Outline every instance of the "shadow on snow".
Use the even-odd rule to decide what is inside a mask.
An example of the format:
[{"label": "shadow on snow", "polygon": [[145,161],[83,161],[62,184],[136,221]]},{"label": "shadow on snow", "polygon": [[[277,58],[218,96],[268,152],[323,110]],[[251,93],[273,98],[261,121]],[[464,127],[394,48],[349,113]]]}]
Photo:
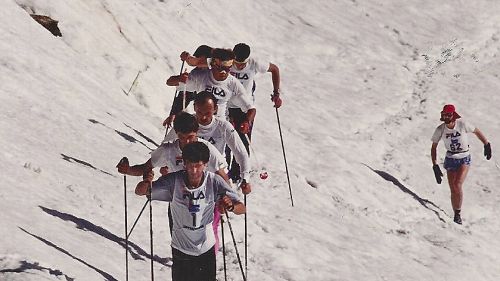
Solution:
[{"label": "shadow on snow", "polygon": [[364,165],[387,181],[391,182],[395,185],[402,191],[410,195],[411,196],[425,208],[434,212],[440,221],[445,222],[445,220],[443,219],[438,211],[434,209],[429,207],[429,205],[437,209],[442,212],[446,215],[448,216],[444,210],[431,201],[427,199],[424,199],[419,196],[415,193],[406,187],[397,179],[393,176],[386,172],[378,170],[376,170],[367,165],[363,163],[363,165]]},{"label": "shadow on snow", "polygon": [[74,256],[64,249],[45,239],[41,237],[31,233],[24,229],[20,227],[19,227],[22,231],[39,240],[49,246],[67,255],[77,261],[85,265],[94,270],[104,277],[107,280],[117,281],[118,280],[111,275],[91,265],[83,260],[79,258]]},{"label": "shadow on snow", "polygon": [[157,148],[158,147],[160,146],[150,138],[145,135],[139,131],[133,128],[127,124],[125,123],[123,123],[125,126],[131,129],[137,134],[143,138],[150,143],[154,144]]},{"label": "shadow on snow", "polygon": [[[94,124],[98,124],[104,126],[104,127],[112,130],[124,139],[132,143],[138,143],[142,145],[151,151],[154,150],[149,147],[143,142],[128,134],[109,127],[106,125],[94,119],[88,119],[88,121]],[[128,125],[124,123],[127,127],[131,129],[140,136],[147,140],[148,142],[152,143],[158,147],[158,144],[157,144],[150,138],[146,136],[140,132],[134,129]]]},{"label": "shadow on snow", "polygon": [[95,167],[91,164],[82,160],[66,155],[62,153],[60,155],[62,156],[63,160],[67,161],[71,163],[75,162],[77,163],[88,167],[101,172],[110,176],[115,177],[117,177],[116,176]]},{"label": "shadow on snow", "polygon": [[[126,245],[125,239],[118,236],[105,229],[90,222],[84,219],[77,217],[73,215],[61,212],[41,206],[38,206],[46,213],[63,220],[73,222],[77,228],[85,231],[89,231],[114,242],[118,244],[125,249]],[[145,251],[140,247],[134,243],[129,240],[128,243],[129,248],[129,252],[132,257],[137,260],[144,260],[141,256],[151,259],[151,255]],[[172,259],[168,258],[162,258],[156,255],[155,254],[153,261],[169,267],[168,262]]]},{"label": "shadow on snow", "polygon": [[61,272],[60,270],[48,268],[46,267],[40,266],[38,262],[37,262],[32,263],[24,260],[20,262],[20,266],[16,268],[12,269],[4,269],[0,270],[0,273],[21,273],[29,271],[29,270],[48,271],[49,274],[57,277],[60,276],[64,276],[67,281],[73,281],[74,279]]}]

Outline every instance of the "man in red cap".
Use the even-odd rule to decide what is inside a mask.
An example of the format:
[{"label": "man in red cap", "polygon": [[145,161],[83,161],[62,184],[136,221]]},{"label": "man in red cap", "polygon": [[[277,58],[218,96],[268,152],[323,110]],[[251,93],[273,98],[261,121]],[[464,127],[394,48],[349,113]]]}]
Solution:
[{"label": "man in red cap", "polygon": [[458,119],[462,117],[456,111],[454,105],[448,104],[443,107],[440,120],[444,122],[437,127],[431,139],[432,140],[431,155],[435,177],[438,184],[442,181],[441,177],[443,176],[436,159],[436,149],[439,141],[442,139],[447,150],[444,162],[444,167],[446,170],[451,193],[451,201],[454,212],[454,222],[458,224],[462,224],[461,213],[461,207],[463,199],[462,187],[466,177],[471,162],[471,158],[469,150],[469,142],[467,137],[467,133],[474,133],[484,145],[484,155],[488,161],[491,157],[491,145],[481,131],[469,123]]}]

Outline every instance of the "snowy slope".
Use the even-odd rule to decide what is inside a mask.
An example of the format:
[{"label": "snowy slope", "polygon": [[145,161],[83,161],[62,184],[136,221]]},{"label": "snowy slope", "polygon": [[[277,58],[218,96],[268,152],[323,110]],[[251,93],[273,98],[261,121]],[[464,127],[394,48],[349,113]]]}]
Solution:
[{"label": "snowy slope", "polygon": [[[272,90],[270,74],[257,77],[257,116],[253,142],[255,170],[266,169],[270,176],[266,181],[253,174],[254,192],[248,197],[249,241],[249,280],[500,280],[500,243],[497,238],[500,227],[497,216],[500,211],[499,135],[500,42],[499,1],[472,1],[309,1],[125,1],[111,0],[67,1],[5,0],[0,11],[0,141],[3,177],[0,193],[0,280],[125,280],[125,250],[123,242],[123,178],[114,167],[123,155],[133,163],[144,162],[166,131],[160,124],[169,110],[175,89],[165,86],[166,77],[180,72],[180,51],[192,51],[201,44],[231,48],[235,43],[247,42],[255,56],[267,59],[281,67],[284,106],[279,110],[295,206],[291,207],[275,112],[268,98]],[[430,165],[430,138],[439,121],[439,112],[445,103],[454,103],[461,115],[481,129],[492,143],[493,159],[484,161],[481,143],[471,135],[473,165],[465,183],[462,227],[452,223],[448,184],[436,185]],[[170,239],[166,218],[166,203],[154,202],[155,278],[170,281]],[[149,225],[146,211],[131,236],[130,280],[149,280]],[[30,11],[57,19],[64,37],[55,37],[29,17]],[[132,193],[138,178],[127,177],[129,226],[145,201]],[[242,280],[231,239],[227,234],[229,280]],[[232,218],[240,255],[243,251],[243,218]],[[222,256],[218,256],[218,279],[223,280]],[[128,93],[138,72],[137,85]],[[445,154],[441,143],[438,155]]]}]

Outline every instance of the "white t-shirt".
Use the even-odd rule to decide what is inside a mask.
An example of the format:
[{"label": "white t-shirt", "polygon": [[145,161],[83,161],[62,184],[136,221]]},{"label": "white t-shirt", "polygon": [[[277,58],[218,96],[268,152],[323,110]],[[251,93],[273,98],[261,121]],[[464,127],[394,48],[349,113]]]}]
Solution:
[{"label": "white t-shirt", "polygon": [[[184,165],[182,157],[182,152],[179,145],[179,140],[177,139],[173,142],[165,142],[160,145],[157,149],[152,152],[151,157],[151,162],[153,167],[156,168],[167,166],[169,170],[169,173],[178,171],[184,169]],[[198,137],[198,141],[203,143],[207,145],[209,149],[210,153],[209,161],[207,164],[207,170],[211,172],[216,172],[221,169],[225,169],[227,167],[225,159],[221,153],[210,143]]]},{"label": "white t-shirt", "polygon": [[467,133],[471,133],[475,130],[475,126],[463,121],[459,119],[455,121],[455,125],[453,129],[448,128],[445,123],[443,123],[437,127],[431,139],[432,143],[438,143],[442,139],[447,150],[446,157],[450,158],[459,159],[465,157],[469,155],[469,143]]},{"label": "white t-shirt", "polygon": [[[240,166],[240,174],[241,178],[247,180],[249,183],[251,166],[248,154],[245,147],[238,134],[230,122],[214,116],[212,122],[207,126],[199,125],[199,129],[197,134],[200,139],[210,142],[224,157],[225,153],[225,145],[227,144],[233,152],[236,161]],[[171,142],[177,139],[177,135],[175,134],[174,130],[170,130],[163,141],[163,143]]]},{"label": "white t-shirt", "polygon": [[203,182],[200,187],[193,189],[189,189],[186,185],[186,180],[187,176],[185,170],[181,170],[161,177],[152,183],[152,199],[171,202],[171,209],[173,221],[172,230],[172,239],[171,246],[176,249],[188,255],[198,256],[210,250],[215,245],[215,238],[212,225],[214,213],[215,204],[222,196],[227,195],[231,198],[233,202],[241,202],[236,192],[232,190],[228,184],[219,176],[213,173],[205,171]]},{"label": "white t-shirt", "polygon": [[245,147],[238,134],[231,123],[225,120],[214,117],[211,123],[205,126],[199,125],[198,136],[214,145],[221,154],[225,156],[225,145],[227,144],[233,153],[236,161],[240,166],[240,172],[241,178],[247,180],[249,183],[250,175],[250,162],[248,154]]},{"label": "white t-shirt", "polygon": [[205,90],[214,94],[218,101],[218,107],[217,116],[223,118],[227,118],[227,103],[230,102],[235,107],[240,108],[243,112],[247,112],[250,109],[254,108],[250,94],[245,89],[235,77],[228,75],[226,79],[222,81],[215,80],[210,69],[203,69],[190,74],[186,86],[187,91],[199,92]]},{"label": "white t-shirt", "polygon": [[254,93],[252,93],[252,89],[254,80],[256,74],[260,73],[264,73],[268,71],[270,63],[267,64],[253,58],[249,58],[249,59],[245,67],[241,70],[239,70],[233,65],[230,70],[230,73],[239,80],[246,90],[247,92],[252,94],[252,101],[255,103],[255,98]]}]

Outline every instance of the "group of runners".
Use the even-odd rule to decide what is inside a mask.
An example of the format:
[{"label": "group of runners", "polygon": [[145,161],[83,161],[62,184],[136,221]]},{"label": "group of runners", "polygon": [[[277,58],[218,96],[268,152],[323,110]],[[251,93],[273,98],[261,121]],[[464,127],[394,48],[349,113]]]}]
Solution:
[{"label": "group of runners", "polygon": [[[216,281],[216,256],[219,249],[219,239],[218,230],[222,214],[228,211],[238,215],[246,213],[246,208],[237,191],[231,187],[234,183],[245,196],[251,192],[250,165],[250,144],[253,125],[256,114],[255,101],[255,74],[271,72],[273,91],[271,101],[277,109],[282,105],[280,89],[280,69],[273,63],[264,63],[250,56],[250,47],[244,43],[238,43],[232,49],[214,48],[204,45],[199,46],[193,55],[183,51],[180,56],[181,60],[194,68],[189,73],[185,72],[168,78],[166,84],[177,87],[176,94],[170,113],[163,123],[168,129],[164,140],[145,163],[129,166],[128,161],[121,161],[117,166],[119,173],[135,176],[143,176],[143,180],[136,187],[136,194],[149,196],[153,200],[170,201],[168,214],[172,241],[172,281]],[[194,101],[194,114],[187,113],[186,108]],[[153,168],[159,168],[161,176],[154,180]]]}]

